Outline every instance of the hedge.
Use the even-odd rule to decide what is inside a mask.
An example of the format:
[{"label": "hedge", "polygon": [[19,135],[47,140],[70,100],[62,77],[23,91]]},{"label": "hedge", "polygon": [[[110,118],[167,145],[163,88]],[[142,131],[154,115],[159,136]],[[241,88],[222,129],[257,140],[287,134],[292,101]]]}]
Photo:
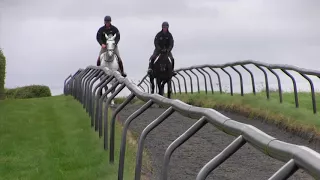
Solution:
[{"label": "hedge", "polygon": [[6,67],[6,59],[1,49],[0,50],[0,100],[5,98],[5,89],[4,87],[5,83]]},{"label": "hedge", "polygon": [[51,96],[51,92],[49,87],[48,86],[40,85],[28,85],[30,86],[16,87],[18,88],[8,89],[6,91],[6,98],[15,99],[23,99],[32,98],[47,97]]}]

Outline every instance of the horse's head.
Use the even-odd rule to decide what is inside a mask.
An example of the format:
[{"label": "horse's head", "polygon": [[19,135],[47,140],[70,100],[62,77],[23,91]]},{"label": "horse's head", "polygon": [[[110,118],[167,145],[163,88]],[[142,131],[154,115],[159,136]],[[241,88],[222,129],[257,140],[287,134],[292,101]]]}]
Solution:
[{"label": "horse's head", "polygon": [[170,68],[171,66],[171,60],[169,59],[168,52],[160,52],[160,55],[158,59],[159,63],[159,67],[158,67],[160,72],[163,73],[168,72],[166,71],[170,71],[169,67]]},{"label": "horse's head", "polygon": [[[106,40],[107,40],[106,43],[107,52],[107,56],[112,57],[114,54],[115,44],[116,46],[115,41],[116,33],[113,37],[111,34],[108,36],[105,34]],[[112,60],[112,58],[107,58],[107,60],[110,59]]]},{"label": "horse's head", "polygon": [[165,72],[166,70],[167,64],[159,64],[160,66],[160,72]]}]

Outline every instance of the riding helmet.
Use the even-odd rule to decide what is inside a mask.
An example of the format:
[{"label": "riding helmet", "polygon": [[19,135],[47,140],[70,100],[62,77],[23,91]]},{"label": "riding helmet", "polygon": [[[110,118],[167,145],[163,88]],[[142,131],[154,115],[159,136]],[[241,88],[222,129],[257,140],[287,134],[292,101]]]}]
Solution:
[{"label": "riding helmet", "polygon": [[108,14],[106,17],[105,15],[104,21],[111,21],[111,18]]},{"label": "riding helmet", "polygon": [[166,21],[165,20],[162,24],[162,27],[167,27],[168,28],[169,27],[169,23]]}]

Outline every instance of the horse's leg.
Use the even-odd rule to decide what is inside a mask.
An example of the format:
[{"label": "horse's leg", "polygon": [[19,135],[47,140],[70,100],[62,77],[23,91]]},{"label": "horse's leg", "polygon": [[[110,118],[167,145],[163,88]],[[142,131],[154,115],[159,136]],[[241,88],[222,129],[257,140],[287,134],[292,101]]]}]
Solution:
[{"label": "horse's leg", "polygon": [[157,85],[158,89],[159,89],[158,94],[161,95],[161,80],[158,78],[156,78]]},{"label": "horse's leg", "polygon": [[[97,92],[99,99],[102,95],[102,88],[101,91],[99,91]],[[100,79],[100,81],[101,81],[104,76],[103,75]]]},{"label": "horse's leg", "polygon": [[159,94],[163,96],[164,94],[164,81],[162,80],[161,79],[158,87],[159,91]]},{"label": "horse's leg", "polygon": [[[108,89],[108,84],[107,84],[103,87],[104,91],[105,93]],[[107,95],[106,99],[108,97]]]},{"label": "horse's leg", "polygon": [[155,93],[154,92],[153,85],[152,79],[153,80],[151,76],[149,75],[150,84],[151,88],[151,94]]},{"label": "horse's leg", "polygon": [[162,81],[161,86],[161,95],[164,96],[164,87],[166,83],[166,81]]},{"label": "horse's leg", "polygon": [[[111,95],[114,94],[114,93],[116,89],[116,88],[111,91]],[[113,106],[115,104],[113,99],[111,102],[111,106]],[[112,86],[117,82],[113,81]]]},{"label": "horse's leg", "polygon": [[101,90],[101,96],[103,95],[102,91],[103,93],[103,89],[105,93],[108,89],[108,85],[105,85]]},{"label": "horse's leg", "polygon": [[[111,106],[113,106],[115,104],[113,99],[111,102]],[[114,94],[115,90],[115,89],[110,93]]]},{"label": "horse's leg", "polygon": [[168,91],[167,89],[168,93],[167,97],[170,99],[171,99],[171,94],[172,90],[171,87],[172,89],[171,84],[171,78],[167,81],[167,85]]},{"label": "horse's leg", "polygon": [[[100,62],[100,66],[104,67],[105,65],[105,61],[102,59],[101,58],[99,55]],[[99,99],[101,97],[103,93],[102,93],[104,88],[101,88],[101,91],[98,92],[100,96]],[[100,80],[101,81],[105,76],[106,75],[103,75]],[[100,56],[102,53],[104,52],[100,52]],[[100,50],[103,51],[103,49]]]},{"label": "horse's leg", "polygon": [[149,76],[151,88],[151,94],[154,94],[155,85],[154,82],[154,77],[151,75]]},{"label": "horse's leg", "polygon": [[100,90],[98,90],[97,95],[99,99],[102,95],[102,89]]}]

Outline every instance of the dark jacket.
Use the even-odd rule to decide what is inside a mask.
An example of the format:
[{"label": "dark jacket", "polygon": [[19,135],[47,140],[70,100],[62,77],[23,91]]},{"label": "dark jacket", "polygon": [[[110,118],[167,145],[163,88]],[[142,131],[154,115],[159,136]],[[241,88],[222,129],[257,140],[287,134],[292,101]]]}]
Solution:
[{"label": "dark jacket", "polygon": [[170,52],[174,46],[174,40],[172,35],[168,30],[165,34],[161,29],[161,31],[156,34],[158,35],[156,35],[154,40],[154,44],[156,48],[156,49],[160,50],[161,49],[168,49]]},{"label": "dark jacket", "polygon": [[98,32],[97,33],[96,38],[97,40],[100,45],[105,44],[106,44],[106,41],[105,34],[109,35],[110,34],[115,35],[113,34],[117,34],[115,40],[115,42],[117,45],[120,40],[120,33],[117,27],[116,27],[111,24],[110,26],[111,27],[107,29],[107,27],[105,25],[99,28]]}]

